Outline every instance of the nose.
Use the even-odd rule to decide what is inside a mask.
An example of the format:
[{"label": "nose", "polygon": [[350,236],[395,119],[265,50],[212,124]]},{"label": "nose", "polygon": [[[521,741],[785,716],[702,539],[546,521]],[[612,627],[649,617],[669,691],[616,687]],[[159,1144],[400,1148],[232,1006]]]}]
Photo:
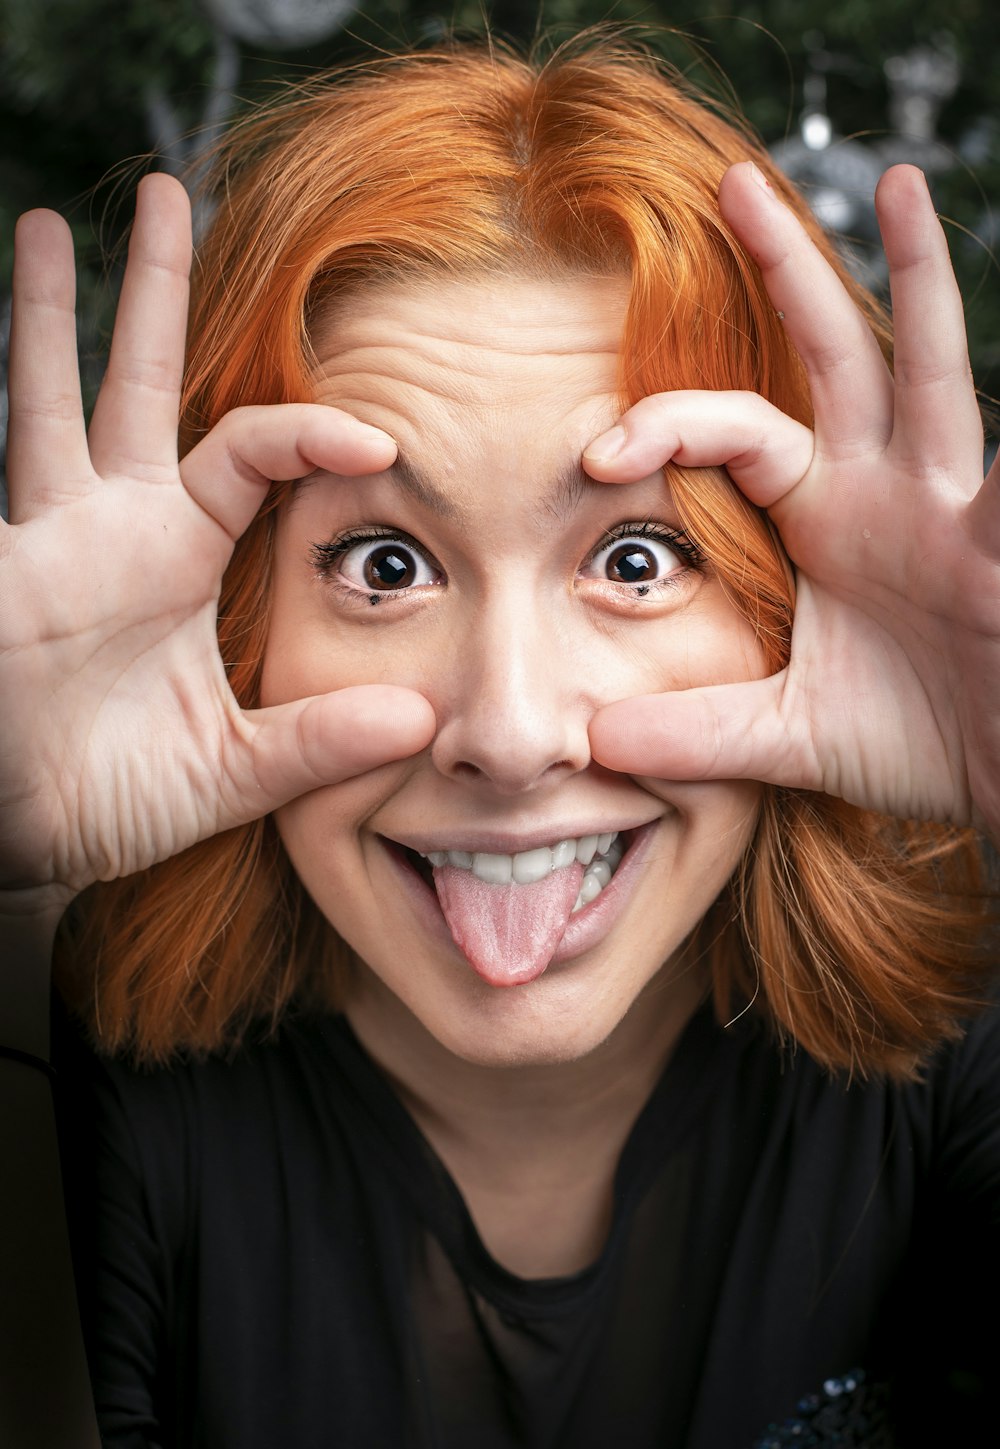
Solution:
[{"label": "nose", "polygon": [[560,638],[544,615],[507,595],[470,620],[465,638],[452,638],[451,660],[434,703],[440,725],[430,753],[437,769],[446,776],[487,787],[499,795],[519,795],[552,785],[588,767],[591,757],[587,725],[597,703],[587,700],[578,665],[567,640]]}]

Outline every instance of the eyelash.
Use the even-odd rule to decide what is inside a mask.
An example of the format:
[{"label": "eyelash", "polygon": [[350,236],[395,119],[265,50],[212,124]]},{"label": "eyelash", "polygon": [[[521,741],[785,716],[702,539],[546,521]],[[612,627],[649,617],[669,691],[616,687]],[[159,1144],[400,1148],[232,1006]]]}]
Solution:
[{"label": "eyelash", "polygon": [[[313,544],[310,550],[313,564],[320,577],[334,587],[348,605],[357,606],[363,601],[373,606],[396,599],[397,595],[393,590],[369,591],[343,580],[339,572],[339,565],[346,554],[359,545],[399,541],[439,572],[444,573],[423,546],[403,530],[381,524],[361,529],[349,530],[332,540]],[[682,559],[686,566],[679,574],[703,570],[708,560],[686,533],[649,519],[639,522],[622,522],[609,530],[587,556],[580,568],[586,568],[602,552],[619,541],[648,539],[668,547]],[[658,592],[678,586],[679,576],[672,574],[663,579],[637,584],[604,580],[606,584],[628,598],[645,598],[652,592]],[[397,591],[404,595],[413,589]]]}]

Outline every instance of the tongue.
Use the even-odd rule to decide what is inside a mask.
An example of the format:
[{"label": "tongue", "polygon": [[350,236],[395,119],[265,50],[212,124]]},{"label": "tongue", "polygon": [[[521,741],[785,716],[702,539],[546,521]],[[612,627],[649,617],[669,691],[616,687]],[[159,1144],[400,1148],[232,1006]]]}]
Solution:
[{"label": "tongue", "polygon": [[478,974],[491,985],[500,987],[524,984],[540,976],[549,963],[565,931],[582,882],[584,867],[577,862],[556,870],[538,883],[497,885],[483,882],[469,870],[450,865],[434,868],[433,875],[440,903],[454,940]]}]

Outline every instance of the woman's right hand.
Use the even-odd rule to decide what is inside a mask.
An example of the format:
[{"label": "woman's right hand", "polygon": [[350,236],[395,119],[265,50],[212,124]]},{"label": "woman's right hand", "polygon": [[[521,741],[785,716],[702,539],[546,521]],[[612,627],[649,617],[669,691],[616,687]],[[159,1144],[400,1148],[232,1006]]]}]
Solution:
[{"label": "woman's right hand", "polygon": [[69,230],[53,212],[30,212],[18,226],[10,371],[10,524],[0,526],[0,695],[0,900],[61,906],[92,881],[121,876],[153,864],[213,834],[249,821],[308,791],[417,752],[429,742],[435,726],[430,706],[420,695],[394,686],[365,686],[262,710],[242,711],[229,689],[214,630],[220,581],[236,540],[254,517],[273,479],[293,479],[319,468],[352,476],[380,471],[394,460],[391,438],[332,408],[308,405],[245,408],[229,415],[178,464],[177,431],[191,248],[188,200],[176,180],[157,174],[142,182],[108,368],[87,437],[80,400],[74,308],[74,264]]}]

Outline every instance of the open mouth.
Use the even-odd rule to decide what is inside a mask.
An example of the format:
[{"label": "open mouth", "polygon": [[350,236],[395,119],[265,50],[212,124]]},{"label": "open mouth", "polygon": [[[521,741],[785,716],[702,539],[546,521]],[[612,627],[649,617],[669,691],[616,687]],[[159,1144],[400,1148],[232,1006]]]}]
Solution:
[{"label": "open mouth", "polygon": [[555,871],[577,863],[584,867],[583,876],[571,914],[575,914],[596,899],[612,879],[628,847],[631,831],[618,831],[566,839],[553,844],[514,854],[473,853],[457,850],[424,853],[402,846],[396,846],[411,867],[431,889],[435,889],[433,870],[447,865],[470,872],[478,879],[489,885],[529,885],[543,880]]},{"label": "open mouth", "polygon": [[510,854],[436,848],[420,851],[383,835],[383,843],[414,889],[411,899],[434,933],[442,926],[468,963],[491,986],[523,985],[534,981],[551,963],[574,959],[606,936],[631,896],[659,824],[657,820],[617,831],[565,838]]}]

